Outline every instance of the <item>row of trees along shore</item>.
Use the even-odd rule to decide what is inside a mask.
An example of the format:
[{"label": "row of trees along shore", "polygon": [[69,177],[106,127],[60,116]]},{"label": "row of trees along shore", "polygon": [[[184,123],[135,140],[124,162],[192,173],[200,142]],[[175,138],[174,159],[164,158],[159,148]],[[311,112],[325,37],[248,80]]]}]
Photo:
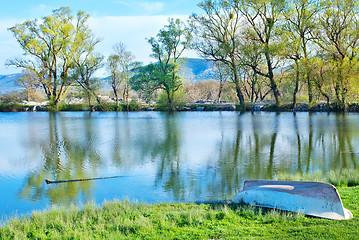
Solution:
[{"label": "row of trees along shore", "polygon": [[98,79],[93,77],[94,73],[105,66],[110,76],[108,80],[112,88],[118,106],[120,97],[128,104],[130,89],[146,100],[152,100],[158,91],[165,95],[169,110],[174,110],[176,93],[183,90],[183,81],[177,72],[182,64],[181,55],[188,49],[196,50],[201,57],[213,62],[217,72],[216,77],[219,83],[218,96],[219,100],[225,82],[231,82],[241,106],[245,110],[245,102],[263,100],[270,98],[274,100],[277,107],[281,106],[283,99],[296,107],[299,92],[310,105],[320,100],[344,110],[350,101],[358,102],[359,76],[358,52],[359,48],[359,3],[355,0],[290,0],[209,0],[200,2],[198,6],[201,12],[192,14],[186,22],[178,19],[169,19],[168,25],[164,26],[155,37],[147,38],[155,62],[145,66],[138,62],[121,42],[113,47],[114,52],[106,59],[94,50],[100,40],[96,38],[87,24],[89,15],[80,11],[74,16],[69,8],[63,7],[53,11],[51,15],[35,20],[26,21],[9,29],[13,34],[24,51],[26,58],[9,60],[7,64],[23,68],[34,87],[42,87],[51,105],[55,108],[72,85],[82,86],[89,100],[94,97],[102,107],[101,101],[96,92],[98,88]]}]

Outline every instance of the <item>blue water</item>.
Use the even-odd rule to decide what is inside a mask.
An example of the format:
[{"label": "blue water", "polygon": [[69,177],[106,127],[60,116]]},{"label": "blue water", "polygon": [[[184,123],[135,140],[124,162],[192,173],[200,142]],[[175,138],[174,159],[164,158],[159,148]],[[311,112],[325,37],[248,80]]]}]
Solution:
[{"label": "blue water", "polygon": [[[235,112],[183,112],[171,114],[156,112],[107,113],[67,112],[53,114],[45,112],[0,113],[0,187],[1,191],[0,204],[0,217],[5,218],[30,213],[34,210],[42,210],[54,205],[82,204],[91,201],[101,204],[104,200],[122,199],[126,198],[146,203],[217,200],[230,199],[241,187],[245,179],[272,179],[277,173],[289,173],[321,171],[325,174],[332,170],[344,168],[358,168],[359,156],[359,114],[294,113],[248,113],[242,114]],[[45,179],[58,180],[118,176],[124,177],[89,181],[46,185]]]}]

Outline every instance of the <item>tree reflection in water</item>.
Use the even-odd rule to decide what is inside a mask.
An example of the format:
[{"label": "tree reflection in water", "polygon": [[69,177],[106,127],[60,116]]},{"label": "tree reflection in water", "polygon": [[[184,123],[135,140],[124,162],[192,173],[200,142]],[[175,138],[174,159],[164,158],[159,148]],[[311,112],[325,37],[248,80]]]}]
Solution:
[{"label": "tree reflection in water", "polygon": [[[358,145],[359,135],[359,126],[355,120],[348,123],[347,114],[329,114],[283,113],[279,114],[265,113],[252,113],[250,118],[248,113],[243,115],[239,114],[234,138],[228,137],[222,137],[218,143],[217,161],[209,165],[216,166],[205,174],[212,179],[208,182],[209,195],[219,200],[226,196],[233,196],[246,179],[272,179],[278,173],[312,173],[319,170],[325,174],[332,170],[336,170],[344,168],[357,168],[358,160],[358,148],[354,150],[352,142],[355,141]],[[305,159],[304,166],[301,159]]]},{"label": "tree reflection in water", "polygon": [[83,122],[84,127],[79,129],[84,130],[84,133],[77,132],[81,137],[73,139],[74,132],[69,133],[71,121],[67,122],[60,114],[50,113],[48,122],[49,126],[49,130],[48,141],[46,140],[41,143],[42,154],[44,161],[43,167],[35,172],[31,172],[27,178],[23,188],[19,192],[19,197],[35,201],[44,197],[49,199],[52,204],[68,204],[79,200],[80,196],[84,202],[91,200],[93,181],[76,182],[65,184],[57,184],[46,186],[45,179],[60,180],[90,178],[95,176],[101,160],[99,155],[96,151],[96,141],[94,133],[95,127],[92,120],[91,115],[85,115]]},{"label": "tree reflection in water", "polygon": [[[42,168],[28,174],[24,186],[20,189],[18,197],[35,201],[45,198],[54,204],[66,204],[78,201],[87,201],[97,194],[96,182],[92,181],[46,186],[43,179],[73,179],[98,177],[104,168],[112,168],[125,173],[132,172],[141,167],[145,169],[135,180],[148,188],[137,190],[144,193],[144,198],[160,193],[173,201],[206,200],[229,199],[236,193],[246,179],[271,179],[278,173],[311,173],[318,170],[324,173],[341,168],[357,168],[358,161],[359,127],[357,115],[340,114],[296,113],[216,113],[204,112],[202,113],[106,113],[91,115],[91,113],[77,113],[68,117],[65,113],[50,114],[48,121],[48,134],[41,142],[43,163]],[[113,191],[120,190],[115,187]]]}]

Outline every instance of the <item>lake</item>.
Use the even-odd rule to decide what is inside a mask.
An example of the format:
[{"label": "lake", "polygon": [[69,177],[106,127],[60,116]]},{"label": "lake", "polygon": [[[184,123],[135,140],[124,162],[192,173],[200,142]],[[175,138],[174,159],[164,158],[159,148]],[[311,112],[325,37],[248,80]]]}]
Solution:
[{"label": "lake", "polygon": [[[342,114],[326,113],[280,113],[258,112],[241,114],[237,112],[181,112],[172,114],[157,112],[93,112],[63,112],[59,113],[37,112],[25,112],[21,113],[0,113],[0,179],[1,199],[0,216],[4,219],[16,215],[27,214],[34,210],[42,210],[54,205],[82,204],[91,201],[101,204],[104,200],[128,199],[146,203],[203,201],[231,199],[240,189],[245,179],[272,179],[277,173],[309,173],[320,171],[324,173],[341,168],[358,168],[359,160],[359,114],[355,113]],[[54,184],[46,184],[45,179],[54,180],[68,180],[107,177],[122,176],[117,178]]]}]

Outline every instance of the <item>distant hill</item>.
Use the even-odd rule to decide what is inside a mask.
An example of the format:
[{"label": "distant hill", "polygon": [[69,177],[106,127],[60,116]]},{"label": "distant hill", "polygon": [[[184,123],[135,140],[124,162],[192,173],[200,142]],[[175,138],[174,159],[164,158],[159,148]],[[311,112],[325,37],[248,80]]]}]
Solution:
[{"label": "distant hill", "polygon": [[184,80],[193,82],[204,81],[209,80],[214,78],[214,68],[213,63],[204,59],[194,58],[185,58],[187,59],[182,59],[183,61],[182,66],[181,64],[179,74],[184,77]]},{"label": "distant hill", "polygon": [[[184,79],[184,81],[189,81],[193,83],[200,81],[206,81],[214,78],[214,68],[211,62],[204,59],[194,58],[185,58],[181,64],[179,73]],[[23,88],[15,85],[15,81],[22,76],[21,72],[16,74],[4,75],[0,75],[0,93],[3,94],[9,93],[15,90],[23,90]],[[102,78],[104,88],[109,89],[110,87],[106,82],[109,77],[104,77],[106,78]]]},{"label": "distant hill", "polygon": [[22,90],[22,88],[18,86],[15,85],[15,81],[23,75],[21,73],[17,73],[17,74],[4,75],[0,75],[0,93],[3,94],[9,93],[15,90]]}]

